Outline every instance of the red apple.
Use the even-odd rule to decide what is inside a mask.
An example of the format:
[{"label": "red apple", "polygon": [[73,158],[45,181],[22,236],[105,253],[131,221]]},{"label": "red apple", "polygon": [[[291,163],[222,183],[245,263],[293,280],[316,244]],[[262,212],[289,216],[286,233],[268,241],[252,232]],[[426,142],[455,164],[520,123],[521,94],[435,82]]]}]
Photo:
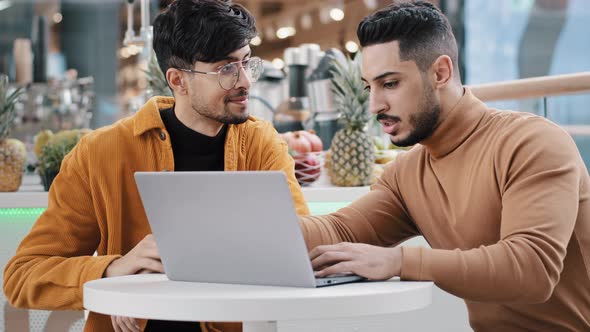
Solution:
[{"label": "red apple", "polygon": [[306,131],[303,130],[301,131],[296,132],[299,133],[307,139],[311,144],[311,151],[314,152],[321,152],[323,149],[323,144],[321,140],[315,133],[316,132],[312,130]]},{"label": "red apple", "polygon": [[308,153],[304,154],[299,154],[294,156],[295,164],[295,174],[298,181],[301,185],[309,184],[314,182],[320,177],[321,173],[321,163],[319,158],[313,153]]},{"label": "red apple", "polygon": [[295,132],[292,137],[288,140],[287,144],[288,144],[290,150],[291,150],[297,154],[304,154],[308,153],[312,151],[311,147],[311,143],[302,135],[298,132]]}]

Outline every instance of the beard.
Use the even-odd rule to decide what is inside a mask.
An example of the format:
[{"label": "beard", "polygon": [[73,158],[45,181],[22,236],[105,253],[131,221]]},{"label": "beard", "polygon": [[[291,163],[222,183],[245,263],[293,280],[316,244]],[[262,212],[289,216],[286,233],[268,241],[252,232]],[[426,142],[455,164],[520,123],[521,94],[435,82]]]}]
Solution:
[{"label": "beard", "polygon": [[436,99],[432,85],[423,79],[423,83],[425,90],[418,107],[421,111],[410,116],[409,122],[414,129],[409,134],[407,138],[396,141],[390,139],[395,146],[406,147],[414,145],[431,136],[437,127],[439,123],[441,108],[439,101]]},{"label": "beard", "polygon": [[200,115],[205,117],[219,122],[225,124],[239,124],[243,123],[248,120],[249,114],[247,111],[239,114],[235,114],[229,109],[229,105],[230,99],[244,96],[248,96],[248,91],[242,89],[237,93],[228,97],[224,98],[224,104],[222,112],[217,112],[213,111],[209,105],[198,100],[197,101],[195,97],[191,98],[191,106],[194,111]]}]

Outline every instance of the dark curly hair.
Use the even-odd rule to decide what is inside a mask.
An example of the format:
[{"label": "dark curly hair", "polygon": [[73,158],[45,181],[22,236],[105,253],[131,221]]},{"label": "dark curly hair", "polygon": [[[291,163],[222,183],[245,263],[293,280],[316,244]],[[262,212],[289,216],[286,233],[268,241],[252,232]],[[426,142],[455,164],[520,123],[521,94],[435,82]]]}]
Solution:
[{"label": "dark curly hair", "polygon": [[399,56],[402,61],[414,60],[421,71],[425,72],[440,55],[446,55],[451,58],[454,69],[458,71],[458,53],[456,41],[449,23],[447,19],[441,11],[431,3],[426,1],[408,1],[402,2],[398,1],[364,18],[360,23],[357,29],[357,35],[362,47],[394,41],[399,41]]},{"label": "dark curly hair", "polygon": [[254,18],[244,7],[238,4],[234,4],[229,0],[176,0],[169,5],[166,10],[159,14],[156,18],[153,25],[154,33],[153,45],[160,68],[164,74],[170,67],[190,69],[195,62],[199,61],[212,63],[222,60],[236,50],[246,46],[257,33]]}]

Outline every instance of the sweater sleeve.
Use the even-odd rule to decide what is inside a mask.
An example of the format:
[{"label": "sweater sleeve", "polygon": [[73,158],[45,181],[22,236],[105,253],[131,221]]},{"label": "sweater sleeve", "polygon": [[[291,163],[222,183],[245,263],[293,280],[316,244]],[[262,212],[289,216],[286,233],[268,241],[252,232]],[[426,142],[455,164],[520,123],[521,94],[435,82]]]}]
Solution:
[{"label": "sweater sleeve", "polygon": [[502,196],[500,239],[497,243],[468,250],[439,250],[423,248],[403,248],[402,280],[432,280],[441,288],[457,296],[470,300],[484,302],[542,303],[546,301],[552,294],[564,265],[567,245],[572,235],[577,216],[583,164],[574,142],[565,131],[541,118],[528,118],[508,128],[509,133],[499,139],[494,159],[496,176]]},{"label": "sweater sleeve", "polygon": [[61,168],[50,189],[48,207],[34,225],[29,233],[21,242],[14,257],[9,261],[5,268],[3,289],[10,303],[16,307],[51,310],[65,309],[74,310],[83,308],[82,300],[83,284],[88,281],[100,278],[111,261],[121,256],[92,256],[100,240],[100,233],[94,211],[87,174],[86,156],[82,140],[64,159]]},{"label": "sweater sleeve", "polygon": [[255,159],[261,161],[259,170],[275,170],[284,171],[290,190],[296,210],[297,215],[309,215],[310,212],[298,182],[295,176],[294,160],[289,154],[287,144],[277,133],[270,123],[265,123],[262,134],[260,144],[257,145],[258,152],[249,151],[250,155],[255,154],[259,154]]},{"label": "sweater sleeve", "polygon": [[409,217],[398,189],[396,177],[396,160],[388,164],[378,182],[371,187],[371,191],[353,202],[349,205],[329,215],[308,217],[300,217],[300,224],[309,251],[319,245],[332,244],[343,242],[358,242],[381,246],[393,246],[411,237],[419,235],[419,231]]}]

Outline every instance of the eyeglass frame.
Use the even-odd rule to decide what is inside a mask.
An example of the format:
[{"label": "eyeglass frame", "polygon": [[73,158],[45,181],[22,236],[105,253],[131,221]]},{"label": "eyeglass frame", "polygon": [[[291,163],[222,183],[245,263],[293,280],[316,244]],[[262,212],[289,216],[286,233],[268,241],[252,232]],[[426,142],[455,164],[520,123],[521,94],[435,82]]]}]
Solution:
[{"label": "eyeglass frame", "polygon": [[[259,62],[260,66],[262,66],[262,58],[254,56],[249,58],[249,59],[231,62],[225,64],[218,70],[213,72],[213,71],[207,72],[209,71],[202,71],[191,69],[179,68],[175,68],[178,70],[189,73],[194,73],[210,75],[218,75],[218,83],[221,88],[227,91],[233,89],[240,79],[240,75],[241,69],[247,69],[243,64],[244,62],[249,62],[253,60]],[[225,67],[229,65],[238,64],[238,62],[242,64],[238,69],[237,73],[237,77],[232,87],[228,89],[222,86],[220,77],[221,70]],[[255,79],[251,82],[256,82],[258,78]]]}]

